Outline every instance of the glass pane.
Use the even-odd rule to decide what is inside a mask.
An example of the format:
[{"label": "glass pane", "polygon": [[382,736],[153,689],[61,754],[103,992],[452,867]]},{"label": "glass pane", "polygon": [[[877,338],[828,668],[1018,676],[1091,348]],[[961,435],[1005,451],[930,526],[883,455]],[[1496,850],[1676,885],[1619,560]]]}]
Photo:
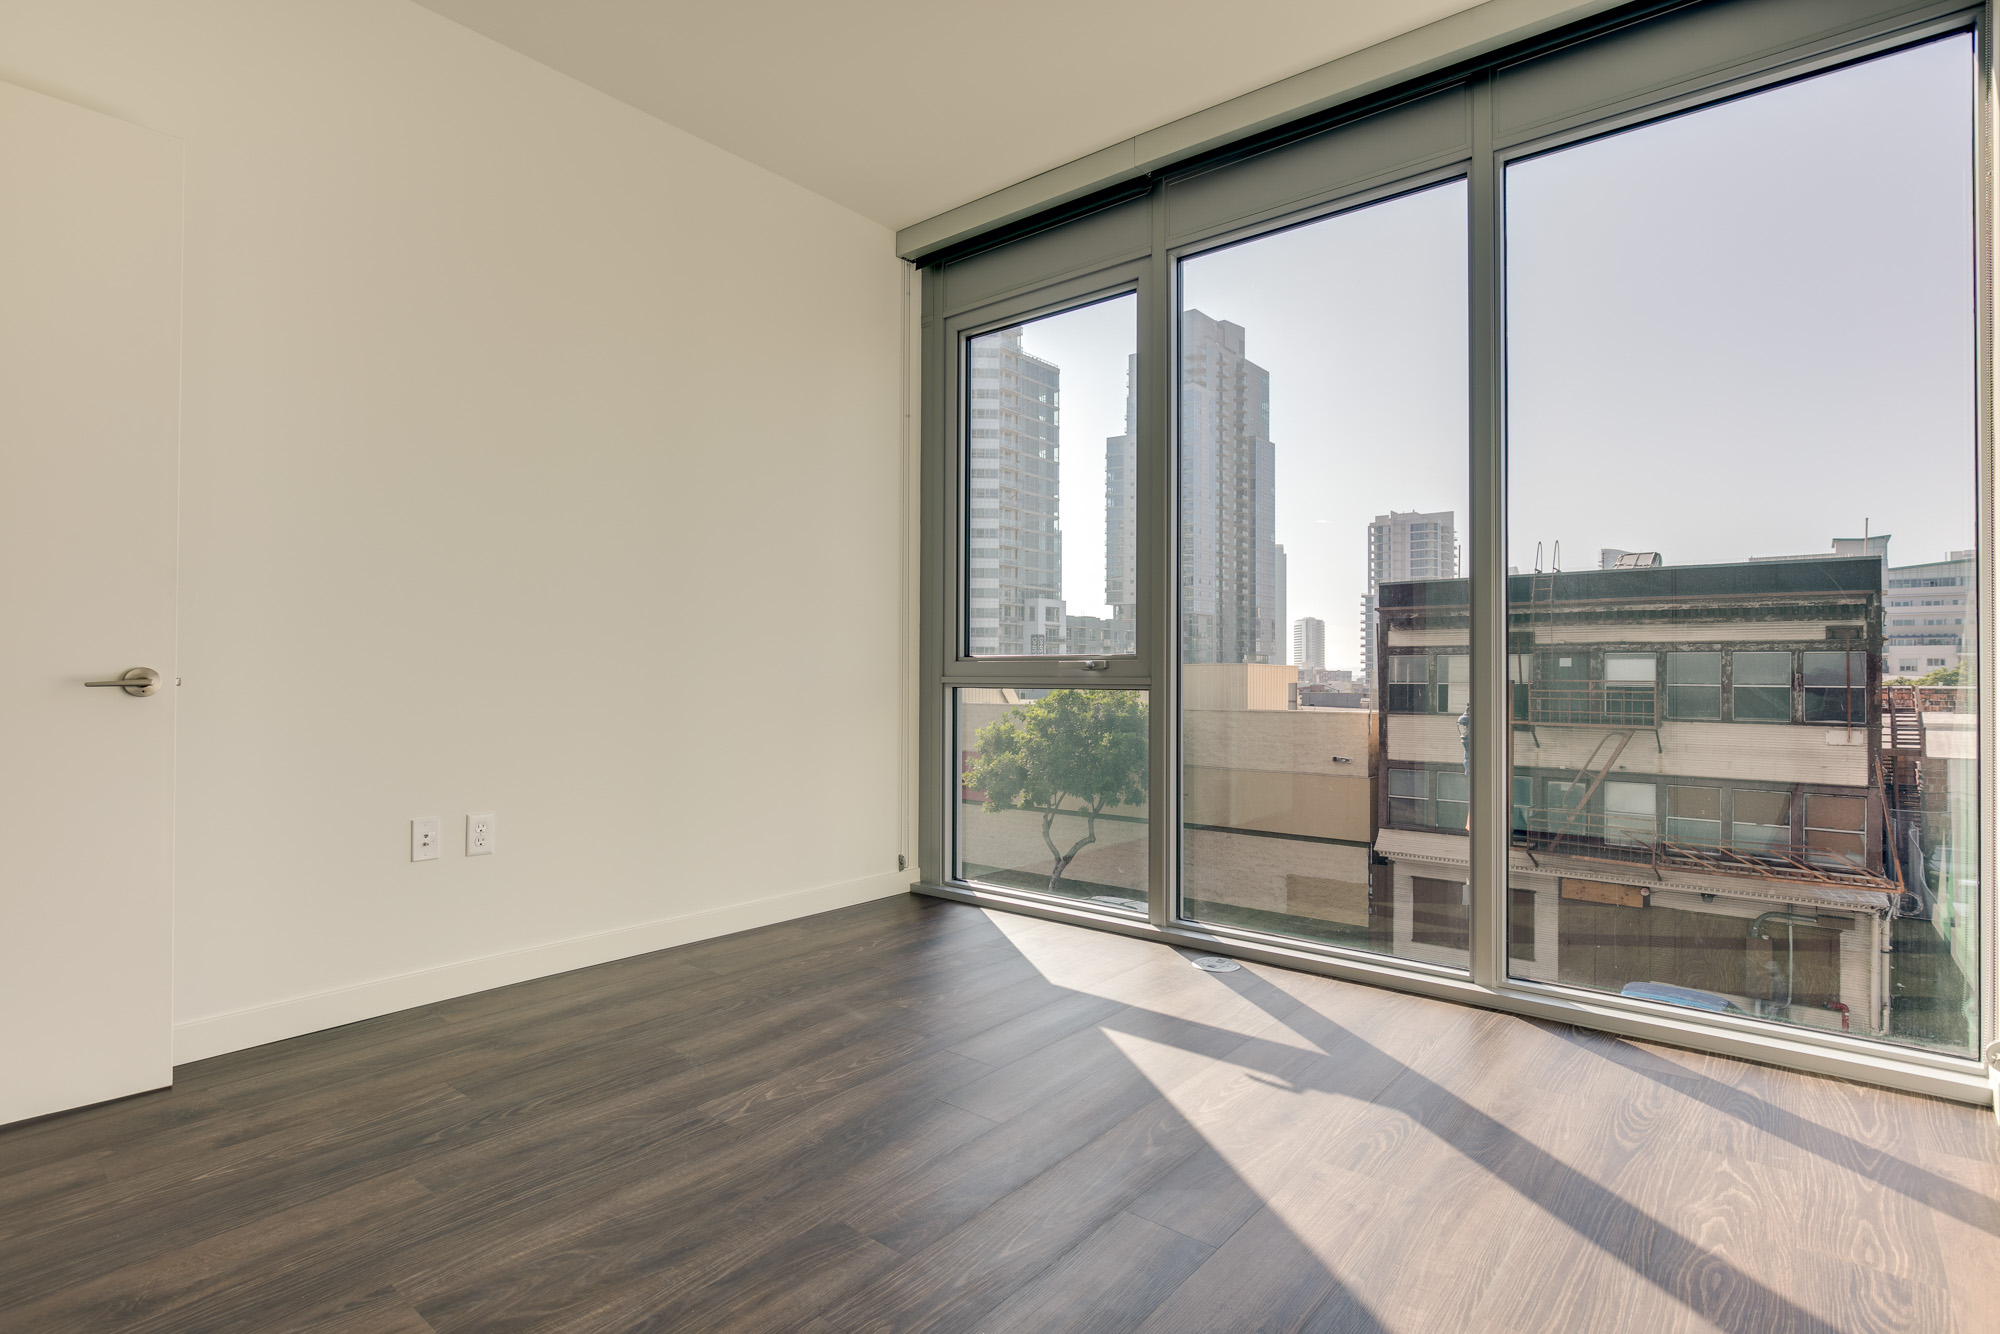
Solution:
[{"label": "glass pane", "polygon": [[1757,825],[1789,828],[1791,821],[1791,793],[1782,791],[1737,789],[1734,793],[1734,822],[1740,826],[1746,822]]},{"label": "glass pane", "polygon": [[1733,692],[1733,717],[1735,722],[1744,723],[1759,722],[1786,723],[1791,721],[1791,690],[1786,687],[1746,686],[1738,684]]},{"label": "glass pane", "polygon": [[1437,711],[1455,716],[1468,711],[1470,704],[1469,687],[1470,683],[1469,656],[1464,653],[1447,653],[1436,656],[1438,674]]},{"label": "glass pane", "polygon": [[1738,722],[1791,722],[1792,655],[1787,652],[1763,651],[1739,651],[1731,654],[1733,719]]},{"label": "glass pane", "polygon": [[1463,966],[1466,801],[1460,719],[1468,700],[1466,597],[1459,561],[1467,482],[1466,189],[1455,181],[1188,259],[1180,265],[1179,530],[1184,817],[1180,913],[1189,919]]},{"label": "glass pane", "polygon": [[1614,844],[1650,844],[1655,837],[1658,788],[1653,782],[1613,781],[1603,783],[1604,803],[1604,836],[1607,842]]},{"label": "glass pane", "polygon": [[1671,652],[1666,655],[1667,667],[1666,674],[1669,685],[1720,686],[1722,653],[1715,651],[1698,652]]},{"label": "glass pane", "polygon": [[1137,340],[1137,298],[1129,295],[972,337],[965,346],[965,647],[969,656],[1119,655],[1133,653],[1136,591],[1136,451],[1131,383]]},{"label": "glass pane", "polygon": [[1667,689],[1667,716],[1672,719],[1693,721],[1706,720],[1721,720],[1721,691],[1719,687],[1669,685]]},{"label": "glass pane", "polygon": [[1867,722],[1866,701],[1871,655],[1860,651],[1809,651],[1802,654],[1802,709],[1805,722],[1823,722],[1861,726]]},{"label": "glass pane", "polygon": [[1792,677],[1792,655],[1788,652],[1762,651],[1738,651],[1732,655],[1733,681],[1738,686],[1790,686]]},{"label": "glass pane", "polygon": [[1423,828],[1430,825],[1429,789],[1430,775],[1427,771],[1412,769],[1392,769],[1387,772],[1388,812],[1390,824],[1406,828]]},{"label": "glass pane", "polygon": [[1606,682],[1652,684],[1656,679],[1657,655],[1650,653],[1642,654],[1614,653],[1606,652],[1604,673]]},{"label": "glass pane", "polygon": [[1536,658],[1531,654],[1508,654],[1511,710],[1513,721],[1528,721],[1530,714],[1531,688],[1535,678],[1534,669]]},{"label": "glass pane", "polygon": [[1435,773],[1436,795],[1436,828],[1461,833],[1466,831],[1469,807],[1469,778],[1464,772],[1447,770]]},{"label": "glass pane", "polygon": [[1145,913],[1148,882],[1148,696],[1142,691],[1099,689],[1016,690],[967,688],[955,690],[958,759],[957,874],[961,879],[1087,901],[1114,910]]},{"label": "glass pane", "polygon": [[1848,690],[1808,688],[1802,692],[1802,716],[1806,723],[1828,723],[1847,726],[1865,725],[1867,719],[1866,692],[1860,689]]},{"label": "glass pane", "polygon": [[1684,651],[1666,653],[1667,716],[1674,719],[1696,721],[1721,720],[1721,653],[1717,651]]},{"label": "glass pane", "polygon": [[1711,850],[1719,848],[1722,842],[1722,789],[1714,787],[1695,787],[1670,785],[1667,790],[1667,839],[1676,844],[1692,845],[1696,850]]},{"label": "glass pane", "polygon": [[[1977,1044],[1977,710],[1966,656],[1975,640],[1974,60],[1962,34],[1511,163],[1504,169],[1511,651],[1534,654],[1542,672],[1517,690],[1512,764],[1545,795],[1513,831],[1510,912],[1529,894],[1540,931],[1529,977],[1965,1053]],[[1657,654],[1666,707],[1650,718],[1642,704]],[[1663,793],[1649,832],[1640,771]],[[1590,811],[1565,811],[1571,792],[1596,783]]]},{"label": "glass pane", "polygon": [[1733,793],[1733,815],[1731,825],[1731,844],[1737,848],[1775,850],[1788,847],[1792,843],[1791,812],[1791,793],[1782,791],[1736,789]]},{"label": "glass pane", "polygon": [[1385,708],[1391,712],[1430,712],[1429,674],[1431,661],[1429,655],[1418,653],[1391,656],[1386,659],[1388,680],[1385,689]]},{"label": "glass pane", "polygon": [[1870,657],[1863,651],[1808,651],[1801,654],[1803,684],[1808,687],[1837,687],[1859,690],[1867,687]]}]

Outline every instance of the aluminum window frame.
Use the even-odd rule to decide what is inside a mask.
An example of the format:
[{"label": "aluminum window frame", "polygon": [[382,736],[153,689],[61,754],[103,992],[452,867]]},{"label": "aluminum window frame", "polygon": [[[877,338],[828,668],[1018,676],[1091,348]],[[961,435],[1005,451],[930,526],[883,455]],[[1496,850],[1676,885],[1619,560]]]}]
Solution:
[{"label": "aluminum window frame", "polygon": [[[1994,5],[1855,0],[1821,29],[1773,50],[1757,25],[1767,0],[1707,0],[1667,9],[1645,5],[1626,23],[1598,21],[1445,76],[1426,75],[1337,125],[1322,117],[1307,136],[1342,136],[1355,124],[1456,87],[1466,95],[1468,152],[1430,155],[1277,202],[1261,196],[1233,219],[1178,233],[1169,212],[1169,186],[1233,161],[1292,151],[1266,138],[1236,157],[1165,169],[1092,213],[1069,210],[1041,231],[998,237],[999,260],[973,246],[924,271],[923,544],[920,873],[918,891],[1466,1003],[1970,1102],[1994,1097],[1983,1060],[1822,1030],[1790,1029],[1749,1017],[1706,1013],[1509,975],[1507,869],[1514,806],[1505,543],[1504,172],[1508,163],[1744,96],[1936,37],[1970,30],[1975,41],[1976,369],[1977,606],[1980,668],[1978,797],[1981,804],[1979,1038],[1986,1052],[2000,1051],[2000,837],[1995,837],[1996,684],[1993,284]],[[1182,919],[1178,914],[1181,838],[1178,547],[1179,462],[1175,439],[1179,260],[1290,229],[1462,176],[1468,183],[1470,361],[1465,565],[1469,576],[1472,719],[1467,883],[1471,885],[1469,970]],[[963,659],[940,642],[940,622],[960,631],[961,450],[955,339],[1080,304],[1077,294],[1121,283],[1139,294],[1140,597],[1137,650],[1127,671],[1088,682],[1148,690],[1151,724],[1149,915],[1143,921],[1041,896],[955,882],[944,793],[955,685],[1078,685],[1046,659]],[[1615,38],[1627,55],[1648,26],[1694,14],[1740,25],[1741,51],[1665,80],[1645,61],[1632,62],[1632,86],[1572,111],[1504,132],[1495,128],[1495,86],[1516,70]],[[986,297],[952,306],[942,270],[973,257]]]},{"label": "aluminum window frame", "polygon": [[[1002,300],[952,316],[944,322],[943,336],[953,370],[942,387],[950,437],[943,478],[948,504],[944,536],[952,575],[944,590],[949,639],[942,667],[945,675],[959,685],[1047,688],[1080,680],[1099,687],[1150,680],[1148,647],[1141,636],[1132,653],[1105,656],[1076,653],[972,655],[969,646],[966,554],[968,550],[972,431],[968,385],[972,342],[981,336],[1129,296],[1135,298],[1135,326],[1143,327],[1145,275],[1139,265],[1123,264],[1011,300]],[[1149,573],[1142,563],[1136,574],[1139,606],[1147,606]],[[1140,544],[1144,545],[1148,515],[1142,498],[1139,508]],[[1142,442],[1138,460],[1141,488],[1149,470]],[[1081,662],[1102,660],[1105,667],[1081,677]],[[1140,358],[1138,392],[1143,396],[1146,367]]]}]

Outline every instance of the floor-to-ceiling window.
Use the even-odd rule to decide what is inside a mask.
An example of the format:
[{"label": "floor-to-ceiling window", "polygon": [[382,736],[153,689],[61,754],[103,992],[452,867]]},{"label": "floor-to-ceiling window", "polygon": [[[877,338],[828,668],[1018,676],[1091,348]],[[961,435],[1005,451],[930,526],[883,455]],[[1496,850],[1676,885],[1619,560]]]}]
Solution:
[{"label": "floor-to-ceiling window", "polygon": [[1514,1009],[1840,1069],[1892,1069],[1911,1086],[1957,1089],[1994,1033],[1991,850],[1982,845],[1984,464],[1978,11],[1899,0],[1714,0],[1607,23],[1153,177],[1075,215],[948,256],[926,272],[926,885]]},{"label": "floor-to-ceiling window", "polygon": [[1070,899],[1125,913],[1144,914],[1149,884],[1149,694],[1134,686],[1139,466],[1136,433],[1137,296],[1128,291],[1087,295],[1061,308],[966,331],[957,344],[957,656],[965,676],[951,694],[955,874],[965,880]]},{"label": "floor-to-ceiling window", "polygon": [[[1233,244],[1198,251],[1178,261],[1177,391],[1181,819],[1180,904],[1186,919],[1387,953],[1463,969],[1466,963],[1468,778],[1458,720],[1467,704],[1469,632],[1462,598],[1420,638],[1392,628],[1379,603],[1385,586],[1459,578],[1467,492],[1467,187],[1459,177]],[[1456,853],[1417,883],[1379,853],[1385,826]]]},{"label": "floor-to-ceiling window", "polygon": [[[1539,951],[1518,976],[1966,1053],[1977,1035],[1976,962],[1950,896],[1978,871],[1970,773],[1954,753],[1979,704],[1966,647],[1977,637],[1972,582],[1977,526],[1972,37],[1962,33],[1506,163],[1504,174],[1510,649],[1536,669],[1517,684],[1512,766],[1530,816],[1513,838],[1508,883],[1524,895]],[[1961,582],[1910,588],[1911,573],[1955,562]]]}]

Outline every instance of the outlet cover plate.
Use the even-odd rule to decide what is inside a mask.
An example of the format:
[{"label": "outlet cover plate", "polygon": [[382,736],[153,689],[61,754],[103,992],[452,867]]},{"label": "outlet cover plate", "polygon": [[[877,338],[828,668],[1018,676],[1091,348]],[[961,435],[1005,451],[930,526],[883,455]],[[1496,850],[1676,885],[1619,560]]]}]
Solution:
[{"label": "outlet cover plate", "polygon": [[441,817],[417,817],[411,821],[411,861],[416,862],[438,859],[441,855]]},{"label": "outlet cover plate", "polygon": [[466,841],[465,856],[491,855],[495,850],[496,818],[492,812],[468,814],[466,825]]}]

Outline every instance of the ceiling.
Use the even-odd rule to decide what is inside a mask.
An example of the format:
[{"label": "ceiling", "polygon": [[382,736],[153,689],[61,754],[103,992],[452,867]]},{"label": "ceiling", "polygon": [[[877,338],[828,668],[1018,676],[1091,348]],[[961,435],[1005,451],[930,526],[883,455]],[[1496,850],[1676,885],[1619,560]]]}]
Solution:
[{"label": "ceiling", "polygon": [[875,220],[899,229],[1147,130],[1466,9],[1474,0],[1060,0],[972,4],[957,0],[731,0],[563,0],[416,0],[425,7]]}]

